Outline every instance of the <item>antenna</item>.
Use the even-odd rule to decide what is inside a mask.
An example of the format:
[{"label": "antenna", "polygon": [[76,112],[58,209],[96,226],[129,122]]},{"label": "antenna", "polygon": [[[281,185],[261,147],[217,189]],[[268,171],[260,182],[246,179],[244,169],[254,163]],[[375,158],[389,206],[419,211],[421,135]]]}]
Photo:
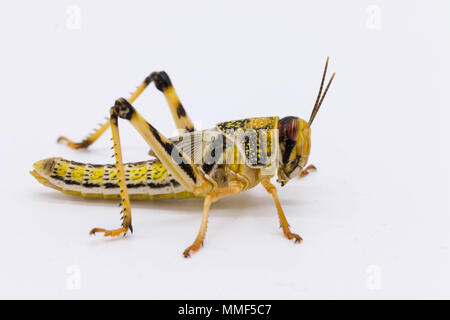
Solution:
[{"label": "antenna", "polygon": [[321,96],[323,87],[327,71],[329,59],[329,57],[327,57],[327,58],[320,87],[318,95],[313,109],[308,123],[310,127],[315,117],[318,112],[327,92],[333,80],[336,73],[333,73],[327,85],[323,94]]}]

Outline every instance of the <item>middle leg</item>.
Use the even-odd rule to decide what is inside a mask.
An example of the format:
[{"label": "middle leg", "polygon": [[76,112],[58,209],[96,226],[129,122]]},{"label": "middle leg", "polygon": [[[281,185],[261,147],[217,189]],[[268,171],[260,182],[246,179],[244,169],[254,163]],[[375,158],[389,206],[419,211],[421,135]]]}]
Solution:
[{"label": "middle leg", "polygon": [[242,191],[244,187],[242,183],[237,181],[233,181],[235,182],[231,182],[229,186],[218,190],[211,191],[205,198],[204,203],[202,220],[200,228],[197,236],[193,244],[186,249],[183,254],[186,258],[190,256],[190,253],[199,250],[203,244],[206,233],[207,225],[209,214],[210,207],[212,203],[216,201],[229,195],[238,193]]}]

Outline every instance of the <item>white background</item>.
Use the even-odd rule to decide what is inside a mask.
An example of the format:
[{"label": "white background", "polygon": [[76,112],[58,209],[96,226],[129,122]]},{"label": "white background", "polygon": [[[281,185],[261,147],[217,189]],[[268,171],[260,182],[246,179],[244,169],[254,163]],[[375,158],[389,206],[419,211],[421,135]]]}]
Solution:
[{"label": "white background", "polygon": [[[448,100],[450,17],[449,1],[151,1],[3,1],[0,6],[1,167],[0,298],[205,298],[210,299],[249,298],[299,299],[309,298],[450,298],[449,122],[450,111]],[[338,73],[312,128],[312,161],[320,170],[301,181],[294,181],[278,191],[291,227],[305,239],[301,245],[292,244],[282,236],[272,198],[260,187],[213,204],[205,246],[189,260],[182,257],[182,251],[194,241],[201,219],[202,200],[144,201],[133,203],[134,234],[121,239],[89,238],[88,233],[93,226],[113,228],[120,225],[117,201],[89,200],[68,196],[42,186],[29,175],[33,162],[53,155],[84,162],[111,163],[109,132],[86,152],[76,152],[55,143],[61,133],[79,141],[105,117],[116,98],[127,95],[152,71],[167,70],[189,115],[205,129],[217,122],[255,116],[294,115],[308,119],[319,86],[323,65],[328,54],[331,58],[329,70]],[[175,130],[163,97],[152,85],[134,105],[159,129],[169,136]],[[148,147],[128,123],[121,124],[125,161],[147,160]],[[72,5],[80,9],[80,26],[74,11]]]}]

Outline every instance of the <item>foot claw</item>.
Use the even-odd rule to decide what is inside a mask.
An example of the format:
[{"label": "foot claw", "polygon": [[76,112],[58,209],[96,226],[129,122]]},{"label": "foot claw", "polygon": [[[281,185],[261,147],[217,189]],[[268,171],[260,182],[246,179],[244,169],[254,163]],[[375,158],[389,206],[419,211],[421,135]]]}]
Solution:
[{"label": "foot claw", "polygon": [[296,243],[300,243],[304,240],[298,235],[299,234],[293,233],[288,229],[283,229],[284,233],[285,236],[290,240],[294,239],[294,242]]},{"label": "foot claw", "polygon": [[105,238],[106,237],[108,236],[115,237],[120,236],[123,232],[124,236],[127,234],[128,228],[123,227],[121,228],[120,228],[112,230],[108,230],[101,228],[95,228],[91,230],[89,234],[91,235],[95,235],[97,233],[104,233]]},{"label": "foot claw", "polygon": [[187,258],[191,256],[191,253],[195,252],[201,248],[199,247],[203,245],[202,243],[200,244],[194,243],[194,244],[188,247],[183,253],[184,257]]},{"label": "foot claw", "polygon": [[88,145],[86,141],[81,142],[83,143],[78,143],[74,142],[66,137],[62,136],[61,136],[57,139],[57,143],[64,143],[70,148],[75,150],[80,149],[86,149],[89,144]]},{"label": "foot claw", "polygon": [[317,171],[317,168],[312,164],[308,166],[299,173],[299,178],[302,178],[306,176],[311,172],[313,171]]},{"label": "foot claw", "polygon": [[301,243],[303,240],[299,235],[295,234],[295,243]]}]

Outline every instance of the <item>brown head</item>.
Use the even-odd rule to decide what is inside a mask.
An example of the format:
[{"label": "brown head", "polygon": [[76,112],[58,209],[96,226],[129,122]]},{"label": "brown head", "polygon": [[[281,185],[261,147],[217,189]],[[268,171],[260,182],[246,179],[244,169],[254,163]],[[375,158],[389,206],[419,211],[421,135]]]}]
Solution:
[{"label": "brown head", "polygon": [[322,95],[322,91],[326,75],[329,57],[327,59],[317,99],[308,122],[300,118],[294,116],[290,116],[283,118],[279,121],[279,143],[281,154],[281,158],[279,162],[278,173],[278,181],[283,186],[291,179],[298,176],[301,171],[307,164],[310,152],[311,144],[311,126],[316,115],[334,78],[335,74],[334,72],[328,83]]}]

